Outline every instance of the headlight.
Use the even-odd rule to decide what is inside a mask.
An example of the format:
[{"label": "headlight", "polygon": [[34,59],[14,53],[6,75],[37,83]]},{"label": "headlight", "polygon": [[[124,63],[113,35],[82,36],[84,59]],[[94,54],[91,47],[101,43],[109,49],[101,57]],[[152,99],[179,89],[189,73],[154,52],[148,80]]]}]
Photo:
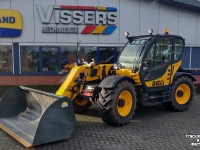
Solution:
[{"label": "headlight", "polygon": [[125,37],[128,38],[129,34],[129,32],[125,32]]},{"label": "headlight", "polygon": [[87,76],[88,75],[87,72],[84,72],[84,75]]},{"label": "headlight", "polygon": [[118,70],[118,65],[117,64],[113,64],[115,65],[113,66],[115,70]]},{"label": "headlight", "polygon": [[115,65],[113,66],[115,70],[119,70],[122,69],[122,65],[119,63],[115,63],[117,64],[113,64]]},{"label": "headlight", "polygon": [[153,33],[153,29],[149,29],[148,32],[151,36]]}]

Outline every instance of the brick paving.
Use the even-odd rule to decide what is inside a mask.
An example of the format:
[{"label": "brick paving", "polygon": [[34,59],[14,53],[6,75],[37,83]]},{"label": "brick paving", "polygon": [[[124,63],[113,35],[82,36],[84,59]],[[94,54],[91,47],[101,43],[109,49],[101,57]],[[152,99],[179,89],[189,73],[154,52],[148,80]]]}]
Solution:
[{"label": "brick paving", "polygon": [[[73,135],[70,139],[31,148],[31,150],[39,149],[44,150],[88,150],[94,150],[98,149],[103,150],[103,149],[108,150],[148,150],[179,150],[196,149],[200,149],[200,146],[196,147],[192,147],[190,143],[198,141],[195,139],[190,139],[185,136],[191,134],[200,135],[200,95],[195,96],[195,100],[189,110],[182,112],[174,112],[168,111],[161,106],[145,107],[141,108],[137,108],[135,115],[129,124],[122,127],[112,127],[108,125],[104,124],[98,116],[98,112],[96,106],[92,107],[89,112],[81,115],[76,115],[77,120],[77,124]],[[14,150],[25,149],[21,144],[8,135],[4,131],[0,130],[0,150]]]}]

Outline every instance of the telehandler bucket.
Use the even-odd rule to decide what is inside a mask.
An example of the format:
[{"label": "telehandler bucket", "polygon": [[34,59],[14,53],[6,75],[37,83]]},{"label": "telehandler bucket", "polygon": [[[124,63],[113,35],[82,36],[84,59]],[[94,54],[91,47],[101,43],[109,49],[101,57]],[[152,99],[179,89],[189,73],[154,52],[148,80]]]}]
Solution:
[{"label": "telehandler bucket", "polygon": [[63,97],[29,88],[20,86],[21,87],[15,87],[11,89],[4,95],[0,101],[0,128],[2,129],[13,137],[26,147],[28,148],[34,146],[70,138],[74,130],[76,121],[72,103],[70,99],[66,97]]}]

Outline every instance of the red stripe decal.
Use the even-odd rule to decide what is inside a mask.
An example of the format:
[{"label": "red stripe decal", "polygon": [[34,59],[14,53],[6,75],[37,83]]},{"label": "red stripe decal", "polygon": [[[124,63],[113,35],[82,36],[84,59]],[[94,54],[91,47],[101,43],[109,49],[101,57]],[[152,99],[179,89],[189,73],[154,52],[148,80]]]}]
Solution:
[{"label": "red stripe decal", "polygon": [[93,25],[89,25],[85,27],[81,33],[82,34],[91,34],[89,33],[93,32],[93,30],[97,27]]},{"label": "red stripe decal", "polygon": [[60,9],[65,10],[96,10],[96,7],[92,6],[68,6],[62,5],[61,4]]}]

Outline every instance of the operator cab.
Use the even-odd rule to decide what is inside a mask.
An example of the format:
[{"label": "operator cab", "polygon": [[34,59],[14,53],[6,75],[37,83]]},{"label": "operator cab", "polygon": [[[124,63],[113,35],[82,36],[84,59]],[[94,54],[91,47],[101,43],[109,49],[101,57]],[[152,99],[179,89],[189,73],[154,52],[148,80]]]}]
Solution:
[{"label": "operator cab", "polygon": [[165,89],[170,83],[173,76],[174,69],[179,69],[181,64],[181,57],[185,44],[185,40],[181,36],[173,35],[168,34],[168,29],[165,29],[163,35],[158,34],[153,36],[153,29],[148,30],[149,35],[139,36],[134,36],[130,37],[128,32],[124,33],[128,41],[123,49],[121,54],[118,59],[118,63],[113,66],[116,70],[129,70],[133,73],[139,72],[140,76],[141,83],[147,91],[155,89],[157,87]]}]

